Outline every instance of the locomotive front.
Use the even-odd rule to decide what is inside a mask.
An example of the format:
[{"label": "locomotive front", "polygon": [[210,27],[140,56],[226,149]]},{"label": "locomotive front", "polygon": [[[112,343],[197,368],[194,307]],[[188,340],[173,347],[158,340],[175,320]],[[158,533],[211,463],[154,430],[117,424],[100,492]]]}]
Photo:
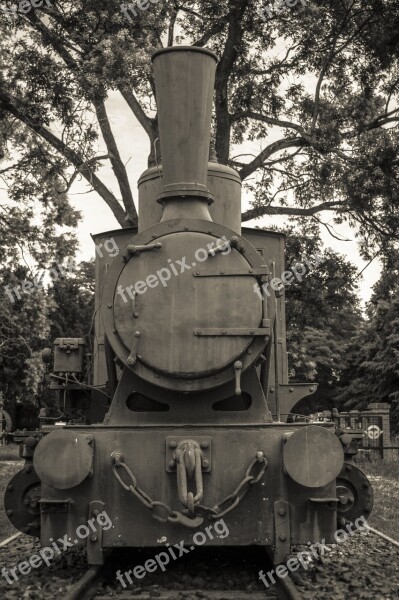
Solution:
[{"label": "locomotive front", "polygon": [[[61,426],[44,426],[41,441],[32,442],[27,457],[40,497],[35,529],[44,544],[65,534],[75,542],[87,544],[89,563],[101,563],[103,548],[118,546],[160,546],[182,540],[189,529],[199,530],[209,522],[224,518],[230,535],[207,540],[209,544],[273,546],[278,561],[288,553],[291,545],[324,540],[333,543],[338,511],[342,520],[369,514],[372,505],[361,503],[356,484],[345,475],[344,450],[348,449],[348,437],[337,435],[333,424],[287,423],[283,420],[295,402],[312,391],[308,384],[290,385],[287,380],[283,289],[270,294],[264,286],[283,271],[282,235],[240,229],[239,177],[232,169],[209,160],[212,107],[216,57],[210,50],[194,47],[170,47],[153,55],[162,164],[144,173],[141,182],[139,233],[113,232],[120,250],[103,273],[96,300],[103,318],[96,335],[104,336],[104,357],[100,374],[113,396],[103,420],[90,419],[90,424],[73,420]],[[76,539],[76,531],[105,510],[113,527],[98,529],[83,542]],[[56,385],[63,391],[68,388],[65,365]],[[84,387],[75,371],[71,395]],[[22,518],[22,500],[19,520],[26,526],[30,517]],[[93,406],[100,400],[94,392],[90,400]],[[70,340],[73,353],[80,345]]]}]

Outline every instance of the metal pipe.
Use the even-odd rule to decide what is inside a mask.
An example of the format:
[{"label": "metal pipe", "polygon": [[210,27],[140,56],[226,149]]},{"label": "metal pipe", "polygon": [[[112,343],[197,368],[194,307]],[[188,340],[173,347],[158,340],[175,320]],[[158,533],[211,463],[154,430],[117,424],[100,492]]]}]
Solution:
[{"label": "metal pipe", "polygon": [[207,187],[207,178],[213,94],[217,57],[209,50],[197,47],[176,46],[163,49],[154,53],[152,57],[155,81],[162,164],[162,191],[158,196],[158,201],[164,205],[162,220],[177,218],[196,218],[211,220],[208,206],[213,200],[212,195]]}]

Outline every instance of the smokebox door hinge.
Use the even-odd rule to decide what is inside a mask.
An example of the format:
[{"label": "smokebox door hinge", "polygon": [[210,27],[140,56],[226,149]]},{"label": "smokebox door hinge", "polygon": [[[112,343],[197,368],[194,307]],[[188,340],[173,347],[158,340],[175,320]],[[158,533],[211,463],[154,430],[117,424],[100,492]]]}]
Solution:
[{"label": "smokebox door hinge", "polygon": [[[255,336],[270,336],[271,331],[269,326],[259,328],[251,328],[247,327],[241,328],[226,328],[222,327],[218,328],[195,328],[193,331],[194,335],[201,337],[204,336],[246,336],[250,337]],[[264,320],[265,323],[269,321]]]},{"label": "smokebox door hinge", "polygon": [[194,277],[215,277],[238,276],[243,276],[264,277],[268,275],[269,271],[267,267],[260,267],[258,268],[247,268],[249,269],[237,268],[224,269],[222,270],[218,269],[196,270],[193,274]]}]

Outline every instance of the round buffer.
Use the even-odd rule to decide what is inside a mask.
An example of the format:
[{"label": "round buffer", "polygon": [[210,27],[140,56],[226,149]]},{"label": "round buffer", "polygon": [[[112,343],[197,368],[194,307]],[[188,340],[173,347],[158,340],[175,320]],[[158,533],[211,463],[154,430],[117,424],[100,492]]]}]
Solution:
[{"label": "round buffer", "polygon": [[320,426],[306,426],[295,431],[285,442],[283,450],[283,461],[286,472],[297,483],[308,488],[319,488],[327,485],[337,478],[343,466],[344,454],[341,442],[330,430]]},{"label": "round buffer", "polygon": [[41,481],[51,487],[58,489],[65,489],[72,488],[80,484],[91,473],[93,462],[93,450],[90,444],[92,439],[84,435],[68,430],[61,430],[51,432],[40,441],[35,451],[33,461],[36,472]]}]

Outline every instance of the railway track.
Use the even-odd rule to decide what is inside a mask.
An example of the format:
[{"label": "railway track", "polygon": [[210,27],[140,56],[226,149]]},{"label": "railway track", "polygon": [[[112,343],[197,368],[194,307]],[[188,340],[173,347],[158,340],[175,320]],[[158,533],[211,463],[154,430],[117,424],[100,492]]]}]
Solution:
[{"label": "railway track", "polygon": [[[109,600],[113,598],[123,600],[202,600],[300,600],[314,598],[328,599],[337,596],[326,594],[311,595],[307,588],[297,587],[290,578],[276,580],[276,585],[266,588],[258,582],[258,573],[260,569],[267,571],[274,567],[269,558],[261,548],[222,549],[218,552],[207,547],[196,551],[195,555],[188,561],[181,559],[170,566],[165,573],[155,573],[152,578],[144,583],[139,582],[131,588],[125,589],[117,582],[115,575],[118,568],[123,572],[130,566],[144,562],[150,551],[122,552],[114,551],[107,554],[104,566],[85,568],[76,563],[73,576],[70,569],[63,564],[36,571],[35,577],[42,582],[47,589],[44,594],[41,590],[36,597],[33,591],[28,597],[26,592],[35,588],[35,579],[23,578],[11,588],[6,588],[3,581],[0,585],[0,597],[8,598],[7,591],[18,589],[19,597],[51,599],[62,595],[64,600]],[[0,542],[0,567],[7,564],[8,557],[18,557],[22,561],[38,550],[38,542],[22,534],[17,533]],[[376,551],[381,557],[381,571],[384,567],[389,550],[399,547],[399,542],[373,528],[369,528],[375,542],[367,546],[371,548],[377,545]],[[329,576],[332,584],[336,575],[331,566]],[[359,535],[360,549],[364,547],[364,540]],[[50,578],[55,587],[48,587]],[[294,582],[301,586],[297,577]],[[377,594],[373,598],[384,597]],[[224,554],[231,554],[225,559]],[[381,550],[385,544],[386,551]],[[350,597],[358,597],[352,593]]]},{"label": "railway track", "polygon": [[[107,579],[110,575],[115,578],[115,571],[118,563],[113,554],[110,554],[104,565],[88,569],[81,578],[68,592],[63,600],[108,600],[112,597],[122,600],[153,600],[157,598],[161,600],[273,600],[303,600],[303,597],[289,578],[278,580],[272,588],[267,589],[262,586],[257,589],[230,589],[226,586],[221,589],[198,589],[194,587],[188,587],[181,589],[162,589],[162,583],[143,589],[136,587],[130,590],[125,590],[110,587],[106,585]],[[274,568],[269,556],[261,549],[257,550],[264,558],[263,568],[267,570]],[[223,577],[222,575],[220,584],[223,585]],[[215,584],[214,577],[211,583]]]}]

